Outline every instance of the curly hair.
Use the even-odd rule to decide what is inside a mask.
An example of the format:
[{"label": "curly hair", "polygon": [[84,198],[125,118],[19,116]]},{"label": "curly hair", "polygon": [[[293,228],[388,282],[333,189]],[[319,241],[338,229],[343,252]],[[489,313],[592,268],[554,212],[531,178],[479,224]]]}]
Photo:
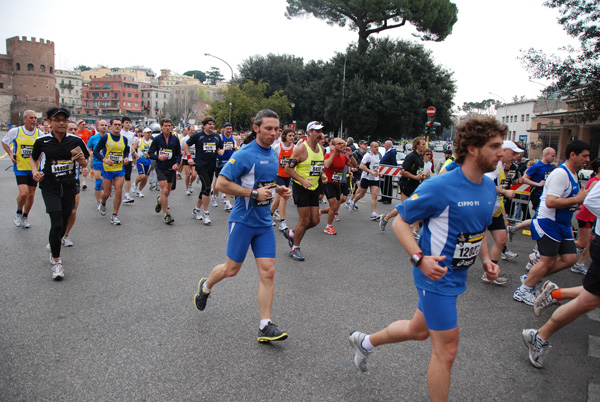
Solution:
[{"label": "curly hair", "polygon": [[468,153],[468,147],[473,146],[480,148],[484,146],[489,139],[499,135],[503,137],[507,134],[508,129],[506,125],[491,117],[478,115],[480,116],[474,116],[456,126],[456,133],[453,140],[453,146],[456,164],[460,164],[464,163],[465,158]]}]

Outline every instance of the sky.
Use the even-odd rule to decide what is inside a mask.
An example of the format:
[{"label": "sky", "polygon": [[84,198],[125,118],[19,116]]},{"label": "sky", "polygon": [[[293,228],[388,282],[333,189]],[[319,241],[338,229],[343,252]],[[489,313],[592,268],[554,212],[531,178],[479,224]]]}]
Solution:
[{"label": "sky", "polygon": [[[231,71],[226,64],[205,54],[212,54],[226,61],[236,75],[238,66],[251,55],[288,54],[303,58],[305,63],[311,60],[329,60],[337,52],[343,53],[349,44],[357,41],[358,34],[346,27],[330,26],[324,21],[311,17],[288,19],[284,15],[287,2],[283,0],[225,0],[213,1],[171,0],[166,2],[151,0],[144,2],[105,0],[98,2],[74,0],[31,0],[24,2],[2,0],[0,4],[0,54],[6,54],[5,38],[23,36],[48,39],[55,42],[55,66],[59,69],[71,69],[81,64],[89,66],[127,67],[135,65],[150,67],[158,74],[165,68],[180,73],[190,70],[208,71],[213,66],[220,68],[225,79],[230,79]],[[415,30],[408,25],[381,33],[376,36],[409,40],[423,44],[429,50],[436,63],[453,72],[457,87],[455,105],[492,98],[509,103],[514,96],[536,98],[549,82],[530,83],[529,75],[518,58],[522,49],[537,48],[549,54],[558,53],[562,45],[578,45],[557,22],[558,11],[543,6],[543,0],[453,0],[459,10],[458,21],[453,28],[453,33],[442,42],[423,42],[412,36]]]}]

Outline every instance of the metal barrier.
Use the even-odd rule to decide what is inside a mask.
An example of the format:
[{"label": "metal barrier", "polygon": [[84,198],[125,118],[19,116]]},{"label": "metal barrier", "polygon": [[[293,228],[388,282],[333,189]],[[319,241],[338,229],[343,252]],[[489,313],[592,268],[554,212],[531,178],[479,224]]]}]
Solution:
[{"label": "metal barrier", "polygon": [[[402,171],[402,166],[379,165],[380,191],[380,196],[384,199],[391,199],[400,200],[400,190],[399,181],[401,176],[400,174]],[[396,190],[393,188],[396,187]]]}]

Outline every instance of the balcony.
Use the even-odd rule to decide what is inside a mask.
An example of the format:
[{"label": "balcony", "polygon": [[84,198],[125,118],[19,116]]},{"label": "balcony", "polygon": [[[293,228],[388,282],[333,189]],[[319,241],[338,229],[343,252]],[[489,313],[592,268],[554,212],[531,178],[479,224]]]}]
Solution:
[{"label": "balcony", "polygon": [[60,83],[59,86],[61,89],[67,89],[71,90],[74,89],[74,88],[73,84],[70,84]]}]

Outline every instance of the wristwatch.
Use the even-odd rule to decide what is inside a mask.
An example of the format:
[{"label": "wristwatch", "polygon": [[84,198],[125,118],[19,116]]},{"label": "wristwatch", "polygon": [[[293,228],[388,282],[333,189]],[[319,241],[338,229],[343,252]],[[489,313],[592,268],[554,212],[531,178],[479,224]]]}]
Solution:
[{"label": "wristwatch", "polygon": [[420,252],[413,254],[410,259],[410,261],[413,266],[418,267],[422,260],[423,256],[424,255]]},{"label": "wristwatch", "polygon": [[251,193],[250,198],[256,200],[258,196],[258,191],[256,190],[252,190]]}]

